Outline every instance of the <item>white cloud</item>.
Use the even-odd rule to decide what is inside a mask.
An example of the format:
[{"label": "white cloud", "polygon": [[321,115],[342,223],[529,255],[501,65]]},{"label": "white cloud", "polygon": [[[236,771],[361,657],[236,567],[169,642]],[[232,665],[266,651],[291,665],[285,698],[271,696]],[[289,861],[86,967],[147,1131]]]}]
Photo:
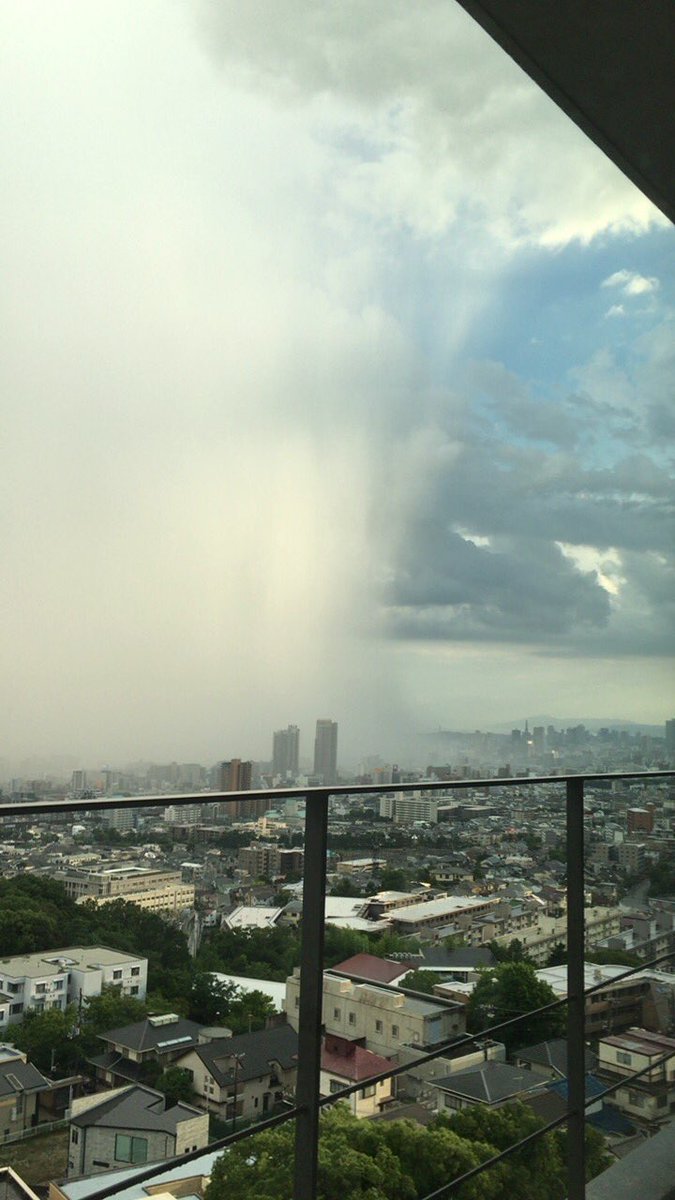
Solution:
[{"label": "white cloud", "polygon": [[660,280],[656,277],[646,277],[638,273],[623,269],[613,273],[601,282],[601,287],[618,287],[626,296],[633,296],[642,295],[654,292],[660,288]]},{"label": "white cloud", "polygon": [[586,242],[602,231],[637,231],[666,220],[543,94],[459,7],[444,0],[377,0],[318,5],[307,0],[202,0],[200,11],[203,42],[230,78],[267,90],[279,102],[305,110],[319,133],[344,147],[344,161],[336,185],[340,195],[380,220],[406,225],[422,236],[439,237],[452,228],[459,212],[487,225],[493,237],[510,247],[529,242],[555,247],[576,239]]},{"label": "white cloud", "polygon": [[605,316],[610,318],[613,317],[622,317],[626,315],[626,311],[624,305],[621,304],[617,305],[613,305],[606,311]]}]

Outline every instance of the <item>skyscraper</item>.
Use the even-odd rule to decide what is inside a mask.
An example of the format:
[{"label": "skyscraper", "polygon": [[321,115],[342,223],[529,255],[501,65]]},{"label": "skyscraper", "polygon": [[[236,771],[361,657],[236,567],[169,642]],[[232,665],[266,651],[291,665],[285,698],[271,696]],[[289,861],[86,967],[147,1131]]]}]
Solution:
[{"label": "skyscraper", "polygon": [[299,728],[295,725],[290,725],[285,729],[274,731],[273,738],[272,771],[275,776],[280,775],[283,779],[288,775],[297,777],[299,766]]},{"label": "skyscraper", "polygon": [[235,759],[221,762],[218,773],[219,777],[219,790],[224,791],[242,791],[251,789],[252,767],[252,762]]},{"label": "skyscraper", "polygon": [[316,723],[316,728],[314,752],[314,774],[320,776],[324,784],[329,785],[336,782],[337,774],[337,745],[338,727],[337,723],[329,719],[319,719]]},{"label": "skyscraper", "polygon": [[675,757],[675,718],[666,720],[665,725],[665,749],[669,757]]}]

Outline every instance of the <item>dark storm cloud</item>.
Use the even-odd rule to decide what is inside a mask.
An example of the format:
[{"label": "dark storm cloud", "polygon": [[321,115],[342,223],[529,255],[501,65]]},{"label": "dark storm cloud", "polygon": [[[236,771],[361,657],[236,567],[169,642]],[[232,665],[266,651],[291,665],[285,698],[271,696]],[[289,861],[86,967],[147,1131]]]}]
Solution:
[{"label": "dark storm cloud", "polygon": [[[675,539],[674,483],[657,442],[641,452],[628,453],[629,443],[649,443],[649,412],[633,413],[633,430],[626,441],[626,413],[603,403],[537,401],[523,382],[495,364],[478,364],[471,369],[472,399],[462,441],[430,437],[426,460],[417,464],[425,483],[410,502],[407,521],[398,528],[388,578],[384,623],[394,638],[531,644],[593,654],[670,653],[675,642],[675,581],[670,560]],[[624,440],[618,452],[614,443],[621,433]]]}]

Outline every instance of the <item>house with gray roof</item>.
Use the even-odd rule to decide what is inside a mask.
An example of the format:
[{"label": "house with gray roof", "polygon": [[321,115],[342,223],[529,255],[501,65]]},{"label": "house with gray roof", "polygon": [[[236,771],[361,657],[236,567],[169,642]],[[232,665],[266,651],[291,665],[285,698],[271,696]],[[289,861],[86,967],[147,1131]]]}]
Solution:
[{"label": "house with gray roof", "polygon": [[39,1103],[40,1095],[52,1089],[52,1084],[32,1063],[28,1062],[25,1054],[11,1046],[1,1045],[0,1050],[0,1137],[5,1138],[21,1133],[35,1125],[38,1121]]},{"label": "house with gray roof", "polygon": [[148,1076],[148,1066],[156,1062],[162,1070],[175,1061],[188,1050],[201,1043],[231,1036],[231,1030],[224,1027],[205,1027],[173,1013],[147,1017],[142,1021],[107,1031],[99,1036],[105,1047],[104,1052],[87,1060],[95,1069],[98,1080],[111,1086],[131,1082],[143,1082]]},{"label": "house with gray roof", "polygon": [[[567,1077],[567,1042],[565,1038],[557,1038],[535,1044],[531,1046],[521,1048],[513,1055],[514,1065],[524,1068],[548,1080],[562,1079]],[[585,1072],[593,1072],[597,1066],[598,1058],[590,1049],[585,1048]]]},{"label": "house with gray roof", "polygon": [[270,1112],[294,1091],[297,1070],[298,1038],[294,1029],[286,1023],[258,1031],[212,1042],[198,1044],[181,1055],[176,1065],[191,1072],[196,1102],[217,1113],[223,1119],[241,1118],[254,1119]]},{"label": "house with gray roof", "polygon": [[459,1110],[478,1104],[492,1108],[496,1108],[515,1100],[522,1100],[545,1089],[544,1080],[533,1075],[530,1071],[501,1062],[491,1060],[482,1063],[479,1068],[472,1068],[434,1080],[433,1085],[438,1095],[438,1111]]},{"label": "house with gray roof", "polygon": [[116,1089],[104,1095],[85,1096],[73,1101],[71,1112],[68,1152],[68,1177],[87,1175],[124,1165],[150,1163],[206,1147],[208,1143],[208,1115],[187,1104],[179,1103],[169,1106],[163,1093],[137,1084]]}]

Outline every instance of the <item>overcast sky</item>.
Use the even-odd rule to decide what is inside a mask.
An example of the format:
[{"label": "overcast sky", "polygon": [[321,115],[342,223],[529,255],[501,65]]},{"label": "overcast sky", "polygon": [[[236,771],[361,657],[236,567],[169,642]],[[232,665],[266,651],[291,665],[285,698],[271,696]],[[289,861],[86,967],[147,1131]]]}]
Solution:
[{"label": "overcast sky", "polygon": [[536,89],[451,0],[212,0],[5,0],[0,7],[1,247],[3,733],[0,756],[66,753],[91,766],[138,757],[210,762],[221,756],[269,756],[272,728],[297,722],[308,754],[317,716],[339,720],[342,758],[394,751],[410,730],[481,727],[538,713],[660,721],[675,715],[673,523],[674,234],[664,218]]}]

